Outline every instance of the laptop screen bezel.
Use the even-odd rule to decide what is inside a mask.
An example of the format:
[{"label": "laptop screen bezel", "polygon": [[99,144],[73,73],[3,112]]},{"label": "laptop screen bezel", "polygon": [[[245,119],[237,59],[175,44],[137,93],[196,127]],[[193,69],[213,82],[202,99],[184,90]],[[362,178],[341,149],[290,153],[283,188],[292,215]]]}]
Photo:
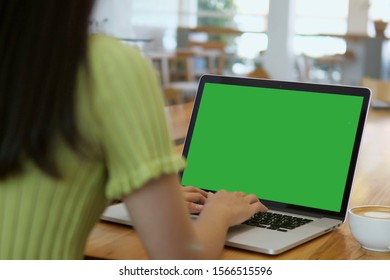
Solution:
[{"label": "laptop screen bezel", "polygon": [[[187,133],[182,154],[184,158],[187,158],[197,117],[203,94],[204,87],[206,83],[211,83],[233,85],[266,88],[291,90],[331,94],[358,96],[363,97],[362,107],[360,113],[352,154],[340,210],[341,211],[337,212],[278,202],[261,199],[262,203],[271,209],[286,210],[293,212],[318,214],[320,216],[329,217],[344,220],[346,216],[353,184],[354,175],[356,170],[359,152],[365,124],[369,108],[371,93],[368,88],[339,85],[332,85],[296,82],[261,79],[212,75],[203,75],[200,80]],[[182,177],[186,169],[180,172],[180,176]]]}]

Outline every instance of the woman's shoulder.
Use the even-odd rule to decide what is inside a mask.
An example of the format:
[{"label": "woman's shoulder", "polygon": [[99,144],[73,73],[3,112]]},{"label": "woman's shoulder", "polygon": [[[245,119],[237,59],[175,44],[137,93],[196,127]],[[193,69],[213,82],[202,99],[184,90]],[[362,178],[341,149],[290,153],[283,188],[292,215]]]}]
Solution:
[{"label": "woman's shoulder", "polygon": [[107,35],[94,34],[89,37],[89,52],[91,56],[95,59],[101,57],[109,57],[112,59],[116,57],[120,59],[124,57],[131,57],[135,58],[141,56],[139,50],[135,47],[128,45],[126,45],[120,41],[112,37],[106,36]]},{"label": "woman's shoulder", "polygon": [[[137,47],[125,44],[118,40],[107,36],[99,35],[93,35],[89,38],[88,61],[88,68],[95,94],[99,100],[109,101],[135,98],[139,95],[145,96],[148,92],[160,90],[157,86],[150,88],[151,84],[157,85],[158,81],[156,73],[150,61],[141,53]],[[128,92],[132,92],[131,96]],[[117,98],[113,98],[114,94]]]},{"label": "woman's shoulder", "polygon": [[121,42],[116,39],[112,37],[101,34],[91,34],[89,37],[89,45],[90,49],[95,50],[95,49],[108,48],[118,47],[121,46]]}]

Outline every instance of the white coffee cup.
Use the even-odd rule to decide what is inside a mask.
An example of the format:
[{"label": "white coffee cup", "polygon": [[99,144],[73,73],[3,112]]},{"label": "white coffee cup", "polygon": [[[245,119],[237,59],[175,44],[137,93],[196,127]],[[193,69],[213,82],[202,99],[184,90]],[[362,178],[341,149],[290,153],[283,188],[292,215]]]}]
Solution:
[{"label": "white coffee cup", "polygon": [[368,250],[383,252],[390,252],[390,206],[367,205],[350,208],[348,212],[349,216],[349,224],[352,234],[362,247]]}]

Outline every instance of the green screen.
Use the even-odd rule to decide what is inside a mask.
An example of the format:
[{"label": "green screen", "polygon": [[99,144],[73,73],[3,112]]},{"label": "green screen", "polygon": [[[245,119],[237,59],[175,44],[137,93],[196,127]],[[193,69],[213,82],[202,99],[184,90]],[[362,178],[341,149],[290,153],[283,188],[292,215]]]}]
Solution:
[{"label": "green screen", "polygon": [[363,97],[254,87],[206,83],[204,89],[187,157],[187,167],[183,172],[182,185],[191,185],[215,191],[221,189],[253,193],[262,199],[338,212],[340,210],[363,100]]}]

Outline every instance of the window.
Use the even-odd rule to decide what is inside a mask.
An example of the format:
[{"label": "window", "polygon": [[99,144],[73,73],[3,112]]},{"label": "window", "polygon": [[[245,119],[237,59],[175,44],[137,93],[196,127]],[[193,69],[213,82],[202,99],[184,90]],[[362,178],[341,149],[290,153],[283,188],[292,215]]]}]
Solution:
[{"label": "window", "polygon": [[210,26],[232,28],[249,32],[264,32],[267,28],[267,20],[269,0],[258,1],[248,0],[199,0],[195,1],[189,0],[180,1],[180,6],[179,11],[181,20],[180,21],[180,26],[185,27]]},{"label": "window", "polygon": [[348,23],[348,12],[349,0],[296,0],[296,8],[295,31],[297,35],[294,44],[294,49],[297,54],[305,54],[311,56],[320,56],[345,53],[346,49],[346,43],[344,39],[333,36],[322,36],[325,35],[344,35],[347,33]]},{"label": "window", "polygon": [[390,20],[390,0],[370,0],[369,17],[370,20],[381,20],[387,22]]},{"label": "window", "polygon": [[343,35],[347,33],[347,26],[348,8],[349,0],[296,0],[296,24],[295,29],[297,34],[334,34]]},{"label": "window", "polygon": [[[166,0],[162,2],[158,0],[145,0],[141,1],[131,0],[110,0],[110,8],[113,16],[109,16],[111,26],[110,30],[112,35],[120,37],[126,37],[154,38],[151,48],[158,48],[173,49],[177,47],[177,27],[191,28],[202,26],[210,26],[228,28],[242,32],[237,36],[223,36],[227,43],[229,52],[234,53],[241,57],[248,58],[258,57],[258,53],[266,49],[267,45],[267,37],[265,33],[267,29],[267,20],[269,0],[255,1],[249,0]],[[107,11],[107,1],[103,0],[99,0],[101,8]],[[253,46],[249,50],[248,46]]]},{"label": "window", "polygon": [[269,0],[258,1],[248,0],[198,0],[197,5],[193,10],[185,12],[191,19],[187,20],[188,25],[192,27],[209,26],[232,29],[238,32],[228,35],[224,34],[193,38],[196,40],[223,40],[226,44],[226,50],[230,59],[227,64],[228,71],[232,71],[236,74],[244,74],[252,71],[255,67],[255,60],[258,60],[261,53],[267,49],[268,39],[266,33],[268,24],[267,19],[269,7]]},{"label": "window", "polygon": [[[376,32],[374,26],[373,22],[377,21],[381,21],[383,25],[383,28],[385,28],[385,30],[390,19],[390,0],[370,0],[370,5],[369,9],[368,14],[369,21],[367,25],[367,29],[368,35],[373,36],[374,36]],[[390,35],[389,32],[385,32],[386,35]]]},{"label": "window", "polygon": [[[127,2],[131,1],[131,9],[127,11],[126,18],[131,21],[127,26],[131,26],[134,32],[139,37],[149,37],[153,38],[152,44],[149,44],[149,48],[155,48],[174,49],[176,46],[176,30],[179,23],[179,16],[180,0],[164,0],[163,2],[158,0],[147,0],[141,1],[131,0],[127,0]],[[119,0],[124,2],[125,0]]]},{"label": "window", "polygon": [[[267,20],[269,7],[269,0],[254,1],[250,0],[169,0],[162,1],[155,0],[97,0],[98,4],[93,17],[92,27],[119,38],[142,39],[151,39],[146,43],[141,43],[144,49],[174,49],[181,46],[182,39],[187,40],[188,36],[181,36],[180,29],[193,28],[203,26],[210,26],[234,30],[231,34],[208,35],[198,36],[196,40],[211,40],[215,39],[222,40],[226,43],[226,50],[230,59],[230,66],[228,62],[226,67],[231,69],[233,64],[238,63],[238,69],[243,65],[251,64],[251,68],[255,67],[253,59],[258,59],[260,53],[267,49],[268,39],[266,32],[268,24]],[[244,72],[248,70],[245,66]]]}]

